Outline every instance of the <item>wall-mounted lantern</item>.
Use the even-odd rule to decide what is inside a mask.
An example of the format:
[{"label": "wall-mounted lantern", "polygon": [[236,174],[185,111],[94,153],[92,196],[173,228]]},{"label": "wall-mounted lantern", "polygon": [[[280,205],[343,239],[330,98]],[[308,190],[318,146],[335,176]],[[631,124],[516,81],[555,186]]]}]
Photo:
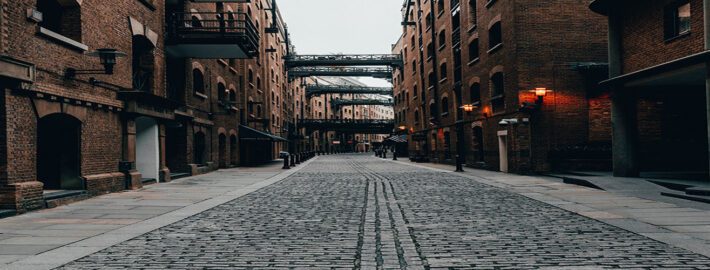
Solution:
[{"label": "wall-mounted lantern", "polygon": [[553,91],[543,87],[541,88],[536,88],[532,90],[529,90],[529,92],[533,93],[536,95],[537,99],[537,103],[542,103],[544,99],[544,97],[549,93]]},{"label": "wall-mounted lantern", "polygon": [[117,58],[124,57],[128,55],[115,49],[107,48],[103,48],[87,54],[89,56],[98,57],[102,66],[103,64],[104,69],[84,70],[80,70],[72,68],[67,68],[65,72],[65,77],[69,79],[73,79],[79,74],[104,74],[109,75],[113,74],[115,66],[117,62]]},{"label": "wall-mounted lantern", "polygon": [[472,104],[466,104],[460,107],[465,112],[470,113],[474,111],[478,107]]}]

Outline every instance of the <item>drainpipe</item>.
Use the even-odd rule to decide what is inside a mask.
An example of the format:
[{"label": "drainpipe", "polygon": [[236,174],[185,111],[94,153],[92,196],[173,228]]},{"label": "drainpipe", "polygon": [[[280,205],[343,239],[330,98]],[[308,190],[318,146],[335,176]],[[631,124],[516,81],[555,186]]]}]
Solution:
[{"label": "drainpipe", "polygon": [[[704,48],[706,51],[710,50],[710,0],[703,0],[704,26]],[[707,125],[708,133],[708,152],[710,152],[710,63],[706,63],[706,79],[705,83],[706,91],[706,119],[709,120]],[[710,161],[708,161],[708,162],[710,166]]]}]

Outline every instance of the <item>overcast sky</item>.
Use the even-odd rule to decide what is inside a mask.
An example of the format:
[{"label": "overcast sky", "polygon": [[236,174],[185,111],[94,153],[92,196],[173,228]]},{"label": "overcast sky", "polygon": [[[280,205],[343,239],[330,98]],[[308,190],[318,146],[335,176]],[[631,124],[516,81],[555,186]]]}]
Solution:
[{"label": "overcast sky", "polygon": [[[296,51],[300,54],[331,54],[335,53],[352,54],[386,54],[391,53],[391,45],[395,43],[402,33],[401,18],[401,8],[404,0],[277,0],[277,4],[288,27],[292,42],[296,47]],[[370,85],[377,86],[388,86],[387,81],[369,78],[361,80]]]}]

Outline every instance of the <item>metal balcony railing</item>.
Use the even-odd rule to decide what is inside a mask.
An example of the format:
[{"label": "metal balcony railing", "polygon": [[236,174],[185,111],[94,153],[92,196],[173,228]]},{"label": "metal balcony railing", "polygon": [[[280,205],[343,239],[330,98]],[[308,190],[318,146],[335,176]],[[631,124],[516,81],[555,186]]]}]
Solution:
[{"label": "metal balcony railing", "polygon": [[367,105],[388,106],[394,106],[394,102],[391,101],[393,100],[370,99],[350,99],[346,100],[342,99],[336,99],[332,101],[331,102],[331,103],[334,108],[338,108],[342,106],[359,105]]},{"label": "metal balcony railing", "polygon": [[319,66],[386,66],[399,67],[403,66],[403,60],[401,55],[395,54],[372,54],[368,55],[292,55],[285,57],[285,62],[288,67]]},{"label": "metal balcony railing", "polygon": [[299,77],[322,76],[340,76],[363,77],[386,78],[391,78],[393,74],[393,69],[391,68],[356,67],[297,67],[289,70],[288,73],[291,78]]},{"label": "metal balcony railing", "polygon": [[228,44],[232,43],[243,47],[245,52],[251,56],[258,54],[259,35],[256,27],[247,13],[228,13],[206,12],[176,12],[172,14],[167,27],[169,38],[173,43],[220,44]]},{"label": "metal balcony railing", "polygon": [[388,134],[392,132],[394,128],[395,122],[393,119],[304,119],[299,121],[299,126],[302,127],[313,130],[317,129],[322,130],[359,133],[364,134]]},{"label": "metal balcony railing", "polygon": [[346,85],[306,85],[306,96],[310,97],[314,95],[331,94],[369,94],[388,95],[393,96],[393,88],[389,87],[369,87]]}]

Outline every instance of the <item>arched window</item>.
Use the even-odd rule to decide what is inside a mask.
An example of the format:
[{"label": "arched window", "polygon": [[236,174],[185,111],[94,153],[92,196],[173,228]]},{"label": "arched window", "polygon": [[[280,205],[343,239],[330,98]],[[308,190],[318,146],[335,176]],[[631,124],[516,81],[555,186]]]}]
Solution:
[{"label": "arched window", "polygon": [[236,26],[235,21],[235,17],[233,12],[229,11],[227,14],[228,27],[233,28]]},{"label": "arched window", "polygon": [[194,69],[193,70],[193,92],[196,93],[204,94],[205,93],[204,76],[202,72],[198,69],[196,68]]},{"label": "arched window", "polygon": [[133,36],[132,41],[132,69],[133,89],[135,90],[147,92],[151,93],[152,91],[154,80],[154,71],[155,67],[154,46],[145,36]]},{"label": "arched window", "polygon": [[444,12],[445,7],[444,2],[443,0],[439,0],[438,2],[437,0],[437,5],[438,13],[440,14]]},{"label": "arched window", "polygon": [[504,76],[502,72],[499,72],[494,74],[491,78],[491,101],[492,105],[493,113],[497,113],[503,111],[505,108],[504,95],[505,97],[504,82]]},{"label": "arched window", "polygon": [[469,14],[469,22],[471,27],[472,27],[477,24],[477,1],[475,0],[468,0]]},{"label": "arched window", "polygon": [[441,106],[442,108],[442,117],[447,117],[449,114],[449,104],[448,99],[449,98],[446,97],[442,98]]},{"label": "arched window", "polygon": [[419,125],[420,121],[420,114],[418,110],[417,109],[414,113],[414,123],[415,125]]},{"label": "arched window", "polygon": [[442,63],[440,66],[440,79],[442,80],[446,79],[448,75],[447,72],[447,67],[446,63]]},{"label": "arched window", "polygon": [[469,62],[479,59],[480,56],[479,39],[475,39],[469,44],[468,48],[469,58]]},{"label": "arched window", "polygon": [[480,104],[481,100],[481,94],[480,85],[479,83],[475,83],[471,85],[470,90],[470,100],[471,104],[477,105]]},{"label": "arched window", "polygon": [[256,84],[257,89],[261,89],[261,80],[258,76],[257,79],[257,86]]},{"label": "arched window", "polygon": [[200,19],[196,16],[192,16],[191,19],[191,26],[195,28],[200,28],[202,27],[202,23]]},{"label": "arched window", "polygon": [[436,104],[433,102],[432,102],[429,107],[431,119],[435,119],[435,115],[439,112],[438,111]]},{"label": "arched window", "polygon": [[[445,47],[446,43],[446,30],[442,30],[439,34],[438,38],[439,40],[439,50],[443,49]],[[442,2],[444,1],[439,1]]]},{"label": "arched window", "polygon": [[236,91],[233,89],[231,89],[228,91],[229,95],[229,101],[231,105],[236,105],[237,101]]},{"label": "arched window", "polygon": [[218,95],[218,100],[221,102],[225,102],[227,98],[228,92],[225,85],[224,84],[220,82],[217,87]]},{"label": "arched window", "polygon": [[502,31],[501,22],[495,22],[497,23],[493,24],[489,30],[489,49],[492,49],[497,46],[501,44],[502,44]]},{"label": "arched window", "polygon": [[261,105],[257,105],[257,115],[255,115],[259,118],[262,117],[262,110]]},{"label": "arched window", "polygon": [[255,83],[254,82],[254,78],[253,71],[250,69],[249,68],[248,75],[248,82],[251,84]]}]

